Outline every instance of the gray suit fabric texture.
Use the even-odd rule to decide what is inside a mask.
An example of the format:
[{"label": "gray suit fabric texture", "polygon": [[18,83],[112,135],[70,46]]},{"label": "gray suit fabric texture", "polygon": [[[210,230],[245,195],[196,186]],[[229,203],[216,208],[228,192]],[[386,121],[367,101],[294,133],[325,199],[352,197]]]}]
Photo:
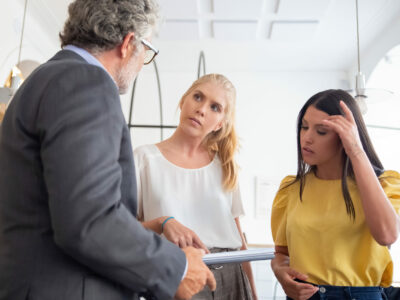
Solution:
[{"label": "gray suit fabric texture", "polygon": [[129,131],[124,118],[116,85],[104,69],[87,63],[84,59],[72,51],[62,50],[32,73],[16,93],[6,113],[0,132],[0,300],[6,300],[74,300],[78,299],[109,300],[138,299],[141,293],[147,293],[156,299],[172,299],[185,269],[186,259],[184,253],[171,243],[157,235],[143,228],[136,218],[136,183],[133,157]]}]

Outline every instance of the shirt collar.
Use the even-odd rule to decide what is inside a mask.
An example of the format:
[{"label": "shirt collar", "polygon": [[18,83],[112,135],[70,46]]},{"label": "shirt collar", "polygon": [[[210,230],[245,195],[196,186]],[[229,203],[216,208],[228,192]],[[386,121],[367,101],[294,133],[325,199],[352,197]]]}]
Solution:
[{"label": "shirt collar", "polygon": [[114,79],[111,75],[101,63],[99,60],[86,50],[82,48],[78,47],[74,45],[67,45],[62,49],[64,50],[68,50],[72,51],[80,56],[84,59],[85,59],[87,63],[97,66],[103,69],[110,77],[114,82],[116,85],[116,83]]},{"label": "shirt collar", "polygon": [[79,55],[87,61],[87,63],[91,64],[92,65],[98,66],[106,70],[99,60],[96,58],[86,50],[82,48],[72,45],[68,45],[63,48],[63,49],[72,51]]}]

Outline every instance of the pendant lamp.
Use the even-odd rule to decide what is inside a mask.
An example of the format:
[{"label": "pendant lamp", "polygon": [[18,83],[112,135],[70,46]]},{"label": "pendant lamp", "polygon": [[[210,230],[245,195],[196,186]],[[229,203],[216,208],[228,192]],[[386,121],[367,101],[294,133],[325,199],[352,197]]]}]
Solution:
[{"label": "pendant lamp", "polygon": [[8,103],[11,98],[15,92],[22,83],[24,79],[22,73],[20,69],[21,62],[21,58],[22,46],[24,31],[26,17],[27,3],[28,0],[25,0],[23,17],[22,24],[21,34],[19,47],[17,64],[13,67],[8,76],[5,83],[3,88],[0,88],[0,103]]},{"label": "pendant lamp", "polygon": [[349,91],[353,96],[358,104],[362,114],[366,114],[368,110],[367,103],[380,100],[381,101],[390,98],[395,94],[391,91],[383,89],[366,88],[365,79],[365,75],[361,71],[360,46],[359,23],[359,15],[358,0],[355,0],[356,8],[356,26],[357,48],[357,73],[355,79],[355,89],[350,91]]}]

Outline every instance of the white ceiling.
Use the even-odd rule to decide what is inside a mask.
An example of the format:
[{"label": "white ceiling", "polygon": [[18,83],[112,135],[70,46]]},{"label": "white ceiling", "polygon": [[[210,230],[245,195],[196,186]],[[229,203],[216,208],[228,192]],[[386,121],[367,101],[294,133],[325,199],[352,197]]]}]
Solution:
[{"label": "white ceiling", "polygon": [[[164,18],[157,40],[162,51],[174,47],[175,51],[196,51],[205,50],[207,63],[212,66],[223,64],[239,70],[251,69],[255,71],[274,70],[347,70],[354,67],[356,60],[356,13],[355,0],[253,0],[249,1],[239,0],[160,0]],[[359,16],[361,51],[365,56],[377,38],[383,34],[400,15],[400,0],[359,0]],[[176,60],[174,67],[179,69],[183,68],[184,60]]]},{"label": "white ceiling", "polygon": [[[355,0],[159,0],[162,11],[163,19],[159,32],[154,39],[154,43],[161,51],[157,60],[164,69],[175,70],[186,70],[190,59],[190,69],[197,64],[197,59],[200,49],[205,51],[207,65],[215,69],[222,68],[259,71],[270,70],[346,70],[354,66],[356,55],[356,37]],[[400,15],[400,0],[359,0],[359,16],[361,49],[363,54],[367,53],[369,48],[379,36],[383,34]],[[38,20],[43,31],[58,45],[58,34],[67,16],[67,8],[71,0],[30,0],[27,14]],[[27,35],[36,35],[27,28]],[[17,0],[21,5],[25,0]]]},{"label": "white ceiling", "polygon": [[[185,40],[198,38],[207,39],[248,41],[253,40],[286,40],[294,37],[310,35],[310,25],[317,25],[329,7],[331,0],[253,0],[249,1],[235,0],[160,0],[164,19],[164,23],[160,30],[159,39]],[[192,25],[187,27],[188,23]]]}]

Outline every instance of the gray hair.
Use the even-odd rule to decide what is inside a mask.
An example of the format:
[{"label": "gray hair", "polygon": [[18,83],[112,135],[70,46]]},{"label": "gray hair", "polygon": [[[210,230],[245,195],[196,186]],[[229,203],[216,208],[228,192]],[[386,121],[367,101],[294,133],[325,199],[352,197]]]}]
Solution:
[{"label": "gray hair", "polygon": [[69,5],[69,17],[65,23],[63,31],[60,35],[61,43],[61,47],[71,44],[85,49],[91,52],[95,55],[114,48],[122,43],[124,37],[131,32],[135,33],[136,42],[152,33],[158,25],[159,17],[159,8],[155,0],[76,0]]}]

